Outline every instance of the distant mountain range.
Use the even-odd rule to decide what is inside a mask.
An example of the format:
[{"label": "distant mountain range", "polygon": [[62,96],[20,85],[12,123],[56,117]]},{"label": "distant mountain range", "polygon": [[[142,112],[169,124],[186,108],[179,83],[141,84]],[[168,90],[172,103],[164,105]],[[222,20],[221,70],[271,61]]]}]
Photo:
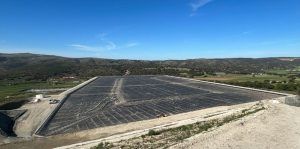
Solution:
[{"label": "distant mountain range", "polygon": [[7,79],[21,79],[30,80],[39,79],[44,80],[51,77],[68,76],[91,77],[97,75],[123,75],[128,69],[133,74],[141,75],[142,74],[163,74],[178,75],[181,73],[190,71],[211,73],[215,72],[238,73],[257,73],[272,69],[290,69],[300,65],[300,57],[288,57],[266,58],[235,58],[213,59],[199,59],[177,60],[147,61],[149,60],[119,60],[95,58],[69,58],[57,56],[25,53],[9,54],[0,53],[0,80]]}]

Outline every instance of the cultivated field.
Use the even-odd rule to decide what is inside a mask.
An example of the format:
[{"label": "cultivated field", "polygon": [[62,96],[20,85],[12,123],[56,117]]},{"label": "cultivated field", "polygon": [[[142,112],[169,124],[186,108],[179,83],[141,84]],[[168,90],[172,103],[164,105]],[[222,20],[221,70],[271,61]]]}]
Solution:
[{"label": "cultivated field", "polygon": [[46,136],[60,134],[76,132],[84,130],[120,124],[156,118],[161,116],[165,116],[218,106],[232,105],[260,100],[280,97],[281,95],[230,87],[191,80],[166,76],[112,76],[108,77],[100,77],[94,81],[74,92],[67,97],[62,105],[57,111],[38,132],[38,135],[42,135]]},{"label": "cultivated field", "polygon": [[198,79],[209,81],[219,81],[224,82],[237,81],[242,82],[253,81],[264,82],[266,80],[273,81],[271,80],[280,81],[287,81],[290,79],[286,77],[288,76],[271,75],[266,74],[260,75],[255,75],[255,77],[252,76],[254,75],[248,74],[226,74],[222,75],[211,76],[203,77],[195,77]]}]

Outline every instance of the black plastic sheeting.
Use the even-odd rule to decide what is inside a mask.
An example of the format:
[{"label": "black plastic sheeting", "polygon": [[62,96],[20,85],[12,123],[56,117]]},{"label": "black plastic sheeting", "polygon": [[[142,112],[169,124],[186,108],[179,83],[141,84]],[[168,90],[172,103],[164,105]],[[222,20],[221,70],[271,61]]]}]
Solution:
[{"label": "black plastic sheeting", "polygon": [[26,110],[0,110],[0,135],[5,136],[15,136],[15,134],[13,130],[13,127],[16,119],[20,117],[20,116],[26,112]]},{"label": "black plastic sheeting", "polygon": [[[212,107],[237,104],[272,98],[280,97],[280,95],[230,87],[177,78],[166,76],[113,76],[109,77],[100,77],[94,81],[69,95],[59,110],[55,113],[37,134],[46,136],[58,134],[69,133],[96,128],[143,120],[152,119],[162,115],[166,116],[181,113]],[[122,95],[126,102],[120,104],[116,104],[115,99],[121,97],[112,92],[116,80],[123,79],[123,83],[119,87],[120,91],[117,93]]]}]

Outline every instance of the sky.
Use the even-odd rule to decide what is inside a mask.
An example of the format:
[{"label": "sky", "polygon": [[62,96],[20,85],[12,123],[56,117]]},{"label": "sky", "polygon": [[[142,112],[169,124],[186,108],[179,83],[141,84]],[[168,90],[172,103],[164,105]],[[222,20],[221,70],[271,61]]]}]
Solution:
[{"label": "sky", "polygon": [[134,59],[155,60],[178,59],[212,58],[253,57],[300,57],[300,0],[0,0],[0,53],[23,53],[28,52],[32,53],[56,55],[70,57],[91,57],[121,59]]}]

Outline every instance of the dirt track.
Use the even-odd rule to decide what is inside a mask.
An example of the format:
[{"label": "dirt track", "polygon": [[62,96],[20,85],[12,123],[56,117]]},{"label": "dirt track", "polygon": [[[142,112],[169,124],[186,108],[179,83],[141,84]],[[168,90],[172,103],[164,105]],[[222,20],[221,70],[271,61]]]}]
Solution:
[{"label": "dirt track", "polygon": [[45,119],[49,114],[55,107],[57,105],[51,105],[50,106],[49,101],[44,100],[38,103],[31,103],[27,104],[22,107],[23,109],[27,109],[27,112],[18,119],[14,128],[16,133],[18,137],[26,137],[24,138],[31,137],[34,133],[35,131],[38,127]]},{"label": "dirt track", "polygon": [[188,140],[181,144],[177,145],[171,148],[178,149],[187,149],[185,148],[194,149],[204,148],[207,149],[215,149],[219,148],[226,149],[238,149],[240,148],[245,149],[249,148],[250,149],[254,148],[259,149],[281,149],[285,148],[294,149],[300,149],[300,108],[283,104],[277,103],[269,103],[269,108],[262,113],[258,113],[250,116],[242,120],[237,121],[224,126],[214,131],[203,134],[198,135],[188,139]]}]

